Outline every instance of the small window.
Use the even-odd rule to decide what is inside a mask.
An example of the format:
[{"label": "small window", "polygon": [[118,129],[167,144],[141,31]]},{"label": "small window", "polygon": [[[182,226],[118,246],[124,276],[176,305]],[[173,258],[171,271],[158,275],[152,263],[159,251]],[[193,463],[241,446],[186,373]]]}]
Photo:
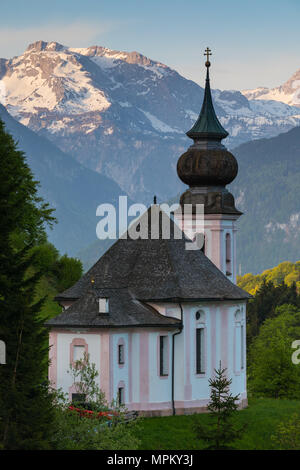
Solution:
[{"label": "small window", "polygon": [[168,336],[160,336],[160,376],[167,376],[168,374],[168,346],[167,342],[168,340]]},{"label": "small window", "polygon": [[203,374],[205,373],[204,360],[204,328],[197,328],[196,331],[196,373],[199,374]]},{"label": "small window", "polygon": [[124,398],[124,387],[119,387],[118,390],[118,401],[119,405],[121,405],[125,403]]},{"label": "small window", "polygon": [[244,369],[244,325],[241,325],[241,369]]},{"label": "small window", "polygon": [[195,315],[196,321],[198,321],[202,323],[205,323],[205,312],[202,310],[198,310]]},{"label": "small window", "polygon": [[123,344],[119,344],[118,347],[118,364],[123,365],[125,361],[124,360],[124,346]]},{"label": "small window", "polygon": [[100,298],[98,299],[99,305],[99,313],[108,313],[109,311],[109,299],[107,298]]},{"label": "small window", "polygon": [[244,334],[245,330],[244,329],[243,316],[240,309],[235,312],[235,352],[234,350],[235,370],[237,372],[241,372],[245,367],[245,357],[244,359],[245,351],[245,345]]},{"label": "small window", "polygon": [[229,233],[227,233],[226,236],[226,274],[227,276],[231,276],[232,274],[232,265],[231,246],[231,237]]},{"label": "small window", "polygon": [[75,404],[79,405],[83,405],[85,404],[86,396],[85,394],[77,393],[72,393],[72,403]]}]

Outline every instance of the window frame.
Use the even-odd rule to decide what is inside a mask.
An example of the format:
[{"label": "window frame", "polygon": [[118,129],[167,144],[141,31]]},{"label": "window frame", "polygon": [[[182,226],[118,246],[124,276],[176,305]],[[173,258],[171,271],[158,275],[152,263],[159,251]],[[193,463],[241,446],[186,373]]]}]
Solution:
[{"label": "window frame", "polygon": [[123,386],[119,386],[118,389],[118,402],[119,406],[125,404],[125,387]]},{"label": "window frame", "polygon": [[168,335],[159,335],[159,376],[162,377],[166,377],[169,375],[168,358]]},{"label": "window frame", "polygon": [[196,331],[196,349],[195,354],[196,352],[196,375],[202,376],[206,374],[205,359],[205,327],[204,325],[198,326],[197,324]]},{"label": "window frame", "polygon": [[118,343],[118,364],[120,365],[124,365],[125,363],[125,352],[124,343],[122,342],[120,343]]}]

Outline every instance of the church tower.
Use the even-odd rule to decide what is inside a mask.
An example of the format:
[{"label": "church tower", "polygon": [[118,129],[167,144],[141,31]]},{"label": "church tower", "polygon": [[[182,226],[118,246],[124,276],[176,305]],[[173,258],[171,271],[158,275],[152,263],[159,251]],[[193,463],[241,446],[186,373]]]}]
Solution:
[{"label": "church tower", "polygon": [[[233,195],[226,189],[226,185],[232,182],[238,173],[238,164],[233,154],[229,152],[221,142],[228,134],[219,121],[214,110],[211,93],[209,72],[210,64],[209,57],[211,53],[208,47],[205,52],[207,59],[205,64],[207,71],[204,98],[199,116],[193,127],[187,132],[187,136],[191,138],[194,142],[179,159],[177,165],[177,172],[180,179],[190,187],[181,195],[180,204],[185,216],[175,215],[177,222],[183,231],[192,239],[197,232],[204,233],[204,241],[202,250],[205,254],[227,277],[232,282],[236,283],[236,221],[242,213],[236,209]],[[204,220],[199,221],[196,215],[196,204],[202,204],[204,208]]]}]

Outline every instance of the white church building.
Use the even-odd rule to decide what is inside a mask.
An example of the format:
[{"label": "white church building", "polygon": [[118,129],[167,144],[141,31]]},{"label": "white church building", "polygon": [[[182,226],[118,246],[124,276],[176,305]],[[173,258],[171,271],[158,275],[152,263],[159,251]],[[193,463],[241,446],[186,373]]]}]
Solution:
[{"label": "white church building", "polygon": [[[236,158],[220,143],[228,134],[217,119],[212,102],[209,79],[210,61],[206,60],[207,74],[204,100],[198,120],[187,134],[194,142],[178,160],[177,171],[181,180],[189,186],[180,199],[181,206],[189,205],[189,213],[183,218],[175,214],[176,223],[171,219],[171,235],[168,240],[163,236],[162,225],[167,216],[156,203],[135,224],[148,223],[148,238],[120,238],[75,285],[56,297],[63,309],[62,313],[46,323],[50,330],[50,359],[49,378],[54,387],[61,388],[72,398],[77,391],[68,372],[70,364],[87,353],[99,372],[99,384],[109,402],[116,398],[128,408],[148,416],[191,413],[204,411],[210,397],[209,381],[220,363],[232,381],[231,392],[239,395],[239,407],[247,406],[246,377],[246,303],[251,296],[236,285],[236,221],[241,214],[235,207],[234,196],[225,188],[237,175],[238,168]],[[202,249],[187,250],[185,236],[192,237],[197,231],[196,204],[204,205],[204,244]],[[151,223],[157,221],[157,235],[151,238]]]}]

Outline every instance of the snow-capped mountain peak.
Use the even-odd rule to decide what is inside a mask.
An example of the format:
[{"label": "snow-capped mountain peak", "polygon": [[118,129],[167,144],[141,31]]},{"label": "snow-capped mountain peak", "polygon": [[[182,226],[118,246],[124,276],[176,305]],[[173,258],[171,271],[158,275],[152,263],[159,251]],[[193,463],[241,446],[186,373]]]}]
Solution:
[{"label": "snow-capped mountain peak", "polygon": [[[30,45],[22,55],[8,60],[0,58],[0,99],[11,114],[23,124],[51,140],[64,151],[71,154],[83,164],[112,178],[131,196],[145,199],[148,190],[147,171],[151,173],[156,162],[169,168],[174,168],[179,154],[191,143],[184,134],[194,123],[199,113],[203,98],[203,88],[179,75],[175,70],[160,62],[152,60],[137,52],[119,51],[100,46],[93,46],[85,48],[70,48],[56,42],[37,41]],[[213,90],[214,105],[219,119],[230,135],[226,140],[226,145],[232,147],[253,138],[270,137],[300,124],[300,109],[278,101],[269,101],[263,93],[259,99],[248,98],[245,92]],[[161,182],[158,175],[155,180],[157,185],[157,193],[164,197],[177,192],[178,178]],[[297,83],[297,75],[288,86],[290,91]],[[203,83],[206,74],[203,69]]]},{"label": "snow-capped mountain peak", "polygon": [[283,85],[270,89],[265,87],[261,87],[254,89],[246,90],[241,91],[245,97],[250,100],[270,100],[282,102],[292,106],[296,106],[300,107],[300,69],[298,69]]}]

